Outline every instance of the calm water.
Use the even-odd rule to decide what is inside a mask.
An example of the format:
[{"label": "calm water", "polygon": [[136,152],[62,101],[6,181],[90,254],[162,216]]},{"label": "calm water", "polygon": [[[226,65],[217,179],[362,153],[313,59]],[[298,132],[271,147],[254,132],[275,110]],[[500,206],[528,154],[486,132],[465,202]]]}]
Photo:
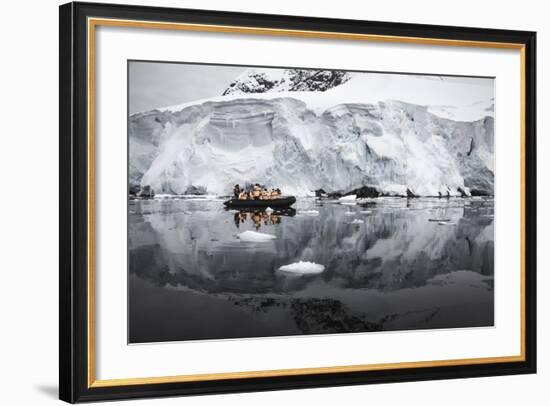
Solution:
[{"label": "calm water", "polygon": [[[185,198],[156,201],[129,201],[129,342],[145,342],[392,330],[489,326],[493,325],[493,198],[457,199],[375,199],[363,204],[345,205],[332,200],[300,199],[289,212],[259,213],[224,210],[221,199]],[[313,276],[282,272],[278,268],[302,260],[324,265],[324,271]],[[275,239],[262,242],[243,242],[238,235],[248,230],[273,235]]]}]

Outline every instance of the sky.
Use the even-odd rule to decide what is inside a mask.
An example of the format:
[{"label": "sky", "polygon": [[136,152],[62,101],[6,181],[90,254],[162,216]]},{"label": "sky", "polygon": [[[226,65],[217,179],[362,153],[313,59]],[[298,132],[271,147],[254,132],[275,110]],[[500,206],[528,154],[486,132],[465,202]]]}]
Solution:
[{"label": "sky", "polygon": [[130,61],[129,66],[129,114],[147,111],[157,108],[184,103],[199,99],[221,95],[231,82],[247,68],[242,67],[186,64],[176,63]]}]

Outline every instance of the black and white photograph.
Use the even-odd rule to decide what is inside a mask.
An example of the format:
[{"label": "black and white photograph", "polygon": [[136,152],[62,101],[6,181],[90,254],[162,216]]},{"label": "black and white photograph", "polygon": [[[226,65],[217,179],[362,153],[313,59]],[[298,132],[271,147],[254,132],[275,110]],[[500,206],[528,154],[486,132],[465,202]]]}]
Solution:
[{"label": "black and white photograph", "polygon": [[370,72],[320,68],[236,66],[178,62],[130,60],[128,66],[128,343],[377,332],[381,331],[493,327],[494,323],[494,217],[495,151],[494,78],[394,72]]}]

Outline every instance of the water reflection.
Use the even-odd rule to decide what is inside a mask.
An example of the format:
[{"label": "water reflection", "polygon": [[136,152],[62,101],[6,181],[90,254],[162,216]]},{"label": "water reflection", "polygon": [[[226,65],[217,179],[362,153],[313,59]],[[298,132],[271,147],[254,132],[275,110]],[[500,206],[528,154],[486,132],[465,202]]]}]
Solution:
[{"label": "water reflection", "polygon": [[249,221],[253,223],[254,229],[259,230],[262,226],[271,226],[280,224],[283,216],[292,217],[296,215],[296,210],[292,208],[282,209],[256,210],[240,210],[238,211],[227,208],[223,210],[234,213],[233,217],[235,225],[238,229],[243,224]]},{"label": "water reflection", "polygon": [[[297,201],[296,209],[281,211],[238,211],[221,209],[221,201],[186,200],[136,201],[130,203],[129,231],[130,293],[130,340],[134,342],[294,334],[493,325],[493,199],[378,199],[353,205],[343,205],[333,201],[309,199]],[[324,265],[324,272],[314,275],[300,275],[277,271],[281,266],[306,261]],[[270,234],[276,238],[261,242],[241,241],[238,235],[246,230]],[[189,313],[189,308],[200,302],[200,317]],[[220,327],[221,319],[239,319],[230,326]],[[178,321],[169,320],[178,314]]]}]

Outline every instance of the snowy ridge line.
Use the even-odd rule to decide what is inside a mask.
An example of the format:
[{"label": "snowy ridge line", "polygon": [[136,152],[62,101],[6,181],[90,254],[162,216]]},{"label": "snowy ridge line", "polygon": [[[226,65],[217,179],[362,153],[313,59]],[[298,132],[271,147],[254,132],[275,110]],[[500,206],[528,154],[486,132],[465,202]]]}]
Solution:
[{"label": "snowy ridge line", "polygon": [[[258,99],[268,100],[291,97],[304,102],[317,114],[321,114],[329,108],[342,104],[358,103],[363,104],[378,104],[379,102],[396,101],[425,106],[432,113],[442,118],[469,122],[478,120],[488,116],[494,118],[494,98],[493,87],[489,85],[491,79],[479,79],[483,85],[475,85],[471,83],[455,83],[444,77],[397,74],[357,73],[359,72],[347,73],[347,80],[337,85],[321,91],[306,87],[299,90],[292,90],[293,86],[283,86],[279,85],[269,89],[260,88],[226,94],[176,105],[161,107],[155,110],[162,111],[177,112],[191,106],[195,106],[210,102],[230,101],[252,97]],[[278,72],[285,69],[262,69],[273,76],[272,82],[278,83],[283,74]],[[236,80],[245,81],[248,75],[254,75],[259,69],[249,69],[253,73],[247,72],[243,73],[242,78]],[[149,111],[131,114],[147,114]]]}]

